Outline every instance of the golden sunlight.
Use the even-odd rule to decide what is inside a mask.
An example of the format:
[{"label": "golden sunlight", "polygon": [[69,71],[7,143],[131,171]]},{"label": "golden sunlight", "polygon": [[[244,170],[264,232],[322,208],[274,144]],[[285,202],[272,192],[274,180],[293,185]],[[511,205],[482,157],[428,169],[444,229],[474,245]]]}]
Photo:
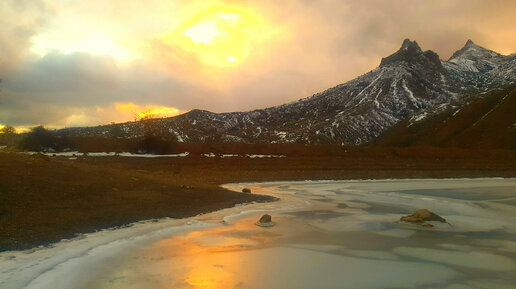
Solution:
[{"label": "golden sunlight", "polygon": [[8,126],[1,124],[0,125],[0,134],[6,133],[5,132],[3,129],[7,127],[10,127],[15,130],[11,131],[9,132],[19,133],[24,133],[30,131],[32,127],[26,126]]},{"label": "golden sunlight", "polygon": [[216,6],[192,18],[181,26],[178,30],[163,37],[166,43],[174,48],[179,48],[194,56],[202,63],[207,66],[224,67],[235,65],[246,58],[250,53],[251,50],[257,43],[265,40],[271,36],[273,32],[270,26],[257,14],[247,9],[243,9],[225,6]]},{"label": "golden sunlight", "polygon": [[203,22],[193,26],[184,31],[183,35],[190,37],[195,44],[203,43],[208,44],[213,41],[216,36],[224,33],[218,30],[217,31],[217,26],[216,22],[212,21]]},{"label": "golden sunlight", "polygon": [[143,106],[134,104],[134,103],[129,102],[127,103],[115,103],[116,109],[123,112],[127,112],[132,113],[137,120],[140,119],[167,117],[176,116],[182,112],[178,109],[173,107],[159,106]]}]

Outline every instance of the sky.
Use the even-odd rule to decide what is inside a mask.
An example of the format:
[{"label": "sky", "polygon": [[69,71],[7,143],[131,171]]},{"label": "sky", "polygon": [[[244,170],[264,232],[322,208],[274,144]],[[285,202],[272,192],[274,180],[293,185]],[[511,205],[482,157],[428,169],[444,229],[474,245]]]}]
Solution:
[{"label": "sky", "polygon": [[434,0],[430,1],[400,0],[257,0],[251,1],[223,0],[117,0],[107,1],[69,0],[1,0],[0,6],[0,126],[11,125],[22,130],[39,124],[53,128],[94,125],[130,121],[146,116],[157,117],[173,116],[194,109],[203,109],[217,112],[244,111],[288,103],[311,95],[352,79],[377,67],[381,59],[397,50],[405,38],[416,40],[424,50],[433,50],[446,60],[469,39],[482,46],[504,54],[516,53],[516,0]]}]

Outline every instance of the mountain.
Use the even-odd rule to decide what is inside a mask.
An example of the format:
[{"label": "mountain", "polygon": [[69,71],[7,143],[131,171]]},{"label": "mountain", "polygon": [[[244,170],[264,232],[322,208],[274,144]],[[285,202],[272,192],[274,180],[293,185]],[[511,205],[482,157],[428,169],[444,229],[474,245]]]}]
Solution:
[{"label": "mountain", "polygon": [[465,46],[461,49],[455,52],[449,60],[443,63],[444,68],[460,80],[463,85],[480,90],[485,90],[509,83],[514,82],[516,73],[516,54],[505,56],[490,50],[486,49],[475,44],[469,39]]},{"label": "mountain", "polygon": [[502,88],[493,90],[470,98],[466,102],[453,103],[445,107],[437,107],[399,122],[380,136],[375,143],[381,146],[437,146],[448,147],[479,148],[516,149],[516,92],[516,83]]},{"label": "mountain", "polygon": [[85,128],[70,128],[63,130],[72,135],[98,135],[129,138],[142,136],[152,126],[152,133],[175,138],[181,142],[208,142],[287,143],[359,145],[372,141],[397,123],[427,110],[455,102],[460,102],[472,95],[512,83],[516,82],[516,54],[504,56],[476,45],[470,40],[447,61],[441,61],[436,53],[429,50],[423,51],[415,41],[405,39],[400,49],[391,55],[382,59],[378,68],[352,80],[307,98],[291,103],[273,107],[245,112],[217,113],[201,110],[194,110],[179,116],[169,118]]}]

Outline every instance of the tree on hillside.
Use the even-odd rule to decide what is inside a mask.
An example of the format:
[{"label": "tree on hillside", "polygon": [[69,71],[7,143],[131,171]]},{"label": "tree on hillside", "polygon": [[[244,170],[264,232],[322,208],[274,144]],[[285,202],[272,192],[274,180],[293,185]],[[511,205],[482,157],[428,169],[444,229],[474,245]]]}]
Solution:
[{"label": "tree on hillside", "polygon": [[0,134],[9,135],[16,134],[16,129],[12,126],[4,126],[4,127],[0,129]]},{"label": "tree on hillside", "polygon": [[15,145],[18,139],[18,136],[14,127],[10,126],[5,126],[0,129],[0,145],[13,146]]},{"label": "tree on hillside", "polygon": [[55,131],[50,131],[41,125],[36,127],[35,127],[28,133],[25,136],[19,144],[19,148],[24,150],[31,151],[61,151],[66,149],[70,149],[72,145],[69,141],[66,135],[60,134]]},{"label": "tree on hillside", "polygon": [[160,119],[154,118],[152,114],[141,113],[138,123],[139,122],[141,126],[142,137],[137,144],[137,151],[145,153],[160,154],[165,154],[173,152],[175,144],[177,141],[175,137],[163,127],[163,125]]}]

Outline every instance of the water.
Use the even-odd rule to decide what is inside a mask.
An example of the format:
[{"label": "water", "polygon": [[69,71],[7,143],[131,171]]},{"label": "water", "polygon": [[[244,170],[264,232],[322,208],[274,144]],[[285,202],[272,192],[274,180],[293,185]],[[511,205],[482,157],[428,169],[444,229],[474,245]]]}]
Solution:
[{"label": "water", "polygon": [[[245,185],[257,193],[271,194],[282,198],[279,202],[242,206],[183,220],[166,219],[155,223],[140,223],[130,228],[94,233],[77,240],[64,241],[53,247],[23,252],[7,252],[0,254],[0,288],[275,288],[516,288],[516,179],[449,179],[437,180],[328,181],[248,184],[230,184],[225,187],[240,191]],[[446,218],[450,224],[436,224],[436,228],[426,228],[398,222],[399,217],[420,208],[427,208]],[[271,214],[276,226],[267,229],[254,224],[264,212]]]}]

